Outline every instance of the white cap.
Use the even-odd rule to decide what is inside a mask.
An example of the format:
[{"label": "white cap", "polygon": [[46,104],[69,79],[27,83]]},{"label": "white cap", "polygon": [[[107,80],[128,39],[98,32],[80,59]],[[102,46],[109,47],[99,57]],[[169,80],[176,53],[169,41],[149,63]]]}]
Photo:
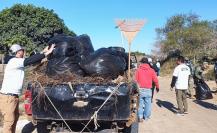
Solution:
[{"label": "white cap", "polygon": [[152,59],[150,58],[148,58],[148,62],[151,63],[152,63]]},{"label": "white cap", "polygon": [[14,53],[15,53],[20,50],[25,49],[23,48],[18,44],[13,44],[10,48],[10,50]]}]

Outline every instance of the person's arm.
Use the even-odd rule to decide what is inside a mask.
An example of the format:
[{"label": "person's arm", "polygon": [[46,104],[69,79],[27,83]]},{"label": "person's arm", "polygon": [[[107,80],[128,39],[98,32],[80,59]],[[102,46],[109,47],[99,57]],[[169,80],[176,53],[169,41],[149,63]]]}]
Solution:
[{"label": "person's arm", "polygon": [[173,75],[172,80],[170,85],[172,89],[174,87],[177,80],[177,78],[178,77],[174,76]]},{"label": "person's arm", "polygon": [[25,59],[23,65],[24,63],[24,66],[30,65],[36,63],[40,62],[40,61],[48,55],[51,54],[54,49],[55,45],[56,44],[52,44],[50,48],[48,46],[44,48],[44,51],[43,49],[42,54],[37,54],[33,55],[28,58]]},{"label": "person's arm", "polygon": [[172,80],[170,85],[172,89],[174,87],[178,78],[178,76],[179,70],[177,66],[174,70]]},{"label": "person's arm", "polygon": [[202,71],[200,67],[197,67],[195,71],[195,77],[199,79],[202,79]]},{"label": "person's arm", "polygon": [[138,72],[138,68],[135,73],[135,81],[138,82],[139,78]]},{"label": "person's arm", "polygon": [[41,62],[42,59],[45,58],[45,54],[40,54],[38,53],[29,57],[24,60],[24,66],[26,66],[31,65],[36,63]]},{"label": "person's arm", "polygon": [[153,69],[152,79],[156,87],[157,93],[159,90],[159,84],[157,76],[155,72],[154,71]]}]

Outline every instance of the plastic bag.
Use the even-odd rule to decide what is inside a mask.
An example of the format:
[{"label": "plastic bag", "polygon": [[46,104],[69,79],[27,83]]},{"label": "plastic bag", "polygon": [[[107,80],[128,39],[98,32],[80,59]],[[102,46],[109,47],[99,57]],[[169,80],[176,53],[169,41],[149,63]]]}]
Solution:
[{"label": "plastic bag", "polygon": [[63,35],[58,35],[53,37],[49,42],[49,45],[55,43],[55,48],[53,52],[49,57],[48,59],[49,59],[46,71],[47,75],[51,76],[55,76],[57,74],[63,74],[69,72],[80,75],[84,76],[84,73],[80,66],[79,65],[80,60],[81,62],[81,58],[85,57],[94,52],[94,50],[90,39],[89,36],[85,35],[77,36],[74,37],[61,34]]},{"label": "plastic bag", "polygon": [[201,81],[196,82],[196,99],[201,100],[212,99],[213,97],[210,89],[208,85],[202,80],[199,80]]},{"label": "plastic bag", "polygon": [[63,35],[64,34],[55,36],[49,41],[49,45],[55,43],[56,46],[50,58],[57,58],[63,56],[68,57],[77,55],[80,56],[86,56],[93,52],[94,52],[94,50],[90,39],[89,36],[85,35],[78,36],[72,37],[73,36]]},{"label": "plastic bag", "polygon": [[122,75],[123,74],[127,67],[127,65],[125,53],[114,50],[112,50],[108,48],[101,48],[90,55],[86,58],[81,61],[80,65],[83,70],[89,75],[93,76],[98,75],[96,76],[116,78],[118,75]]},{"label": "plastic bag", "polygon": [[56,58],[49,60],[47,66],[46,73],[48,76],[52,76],[64,74],[69,74],[71,72],[75,74],[83,76],[84,74],[83,70],[81,68],[78,64],[78,63],[75,59],[75,57],[71,58],[72,57],[59,57],[61,58]]}]

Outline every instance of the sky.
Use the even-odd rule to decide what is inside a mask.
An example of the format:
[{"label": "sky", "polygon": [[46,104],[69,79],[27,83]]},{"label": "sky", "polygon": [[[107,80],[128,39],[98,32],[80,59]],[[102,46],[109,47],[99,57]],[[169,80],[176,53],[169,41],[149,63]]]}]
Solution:
[{"label": "sky", "polygon": [[217,0],[0,0],[0,11],[6,8],[10,8],[12,6],[17,3],[26,4],[32,4],[39,7],[44,7],[48,9],[53,9],[56,14],[62,19],[68,28],[76,33],[77,35],[86,34],[90,36],[92,43],[95,49],[102,48],[100,47],[119,46],[124,47],[127,52],[128,48],[128,41],[124,38],[122,44],[122,38],[120,30],[116,28],[115,19],[145,19],[146,23],[145,24],[132,42],[131,47],[132,51],[137,51],[142,52],[147,54],[151,54],[151,50],[154,48],[154,44],[156,40],[157,36],[155,29],[162,27],[166,24],[167,19],[174,15],[182,13],[194,13],[198,14],[201,18],[201,20],[209,20],[211,21],[217,19],[216,12],[217,14]]}]

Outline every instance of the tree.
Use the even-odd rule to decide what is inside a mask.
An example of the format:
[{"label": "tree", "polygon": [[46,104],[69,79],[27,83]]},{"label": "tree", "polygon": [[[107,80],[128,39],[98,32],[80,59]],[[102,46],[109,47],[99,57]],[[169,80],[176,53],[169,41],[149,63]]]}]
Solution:
[{"label": "tree", "polygon": [[178,14],[168,19],[166,25],[162,28],[160,28],[156,29],[158,35],[158,39],[157,42],[163,46],[160,46],[160,48],[161,52],[166,54],[167,56],[172,51],[177,50],[181,52],[184,56],[192,59],[196,57],[199,57],[205,55],[210,49],[206,46],[211,43],[214,36],[213,28],[211,28],[210,23],[207,21],[203,21],[199,20],[199,16],[194,14]]},{"label": "tree", "polygon": [[26,47],[27,52],[31,52],[34,49],[40,49],[40,48],[45,46],[49,39],[56,34],[65,34],[74,36],[75,34],[67,28],[64,24],[63,20],[59,18],[57,14],[55,14],[53,10],[49,10],[42,7],[36,7],[32,5],[27,5],[17,4],[9,8],[5,9],[0,12],[0,45],[7,48],[11,46],[12,44],[17,43],[21,44],[22,46]]}]

